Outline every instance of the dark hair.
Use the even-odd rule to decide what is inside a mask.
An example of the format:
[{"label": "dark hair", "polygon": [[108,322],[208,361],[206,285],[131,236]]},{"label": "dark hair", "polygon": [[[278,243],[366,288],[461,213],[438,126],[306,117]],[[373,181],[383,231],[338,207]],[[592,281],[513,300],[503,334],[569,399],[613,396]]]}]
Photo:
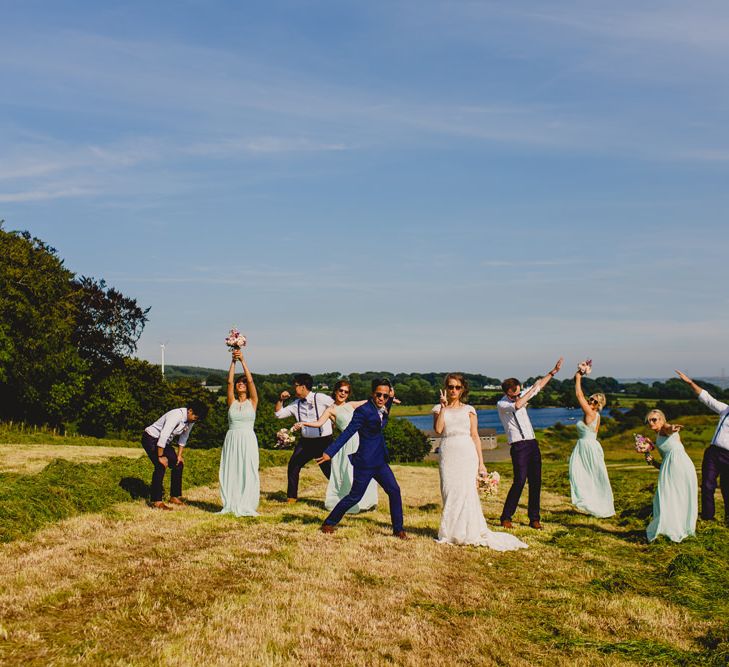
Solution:
[{"label": "dark hair", "polygon": [[372,380],[371,387],[372,392],[374,392],[378,386],[386,386],[392,389],[392,385],[389,379],[385,378],[376,378]]},{"label": "dark hair", "polygon": [[338,380],[334,386],[332,393],[332,398],[336,398],[337,391],[343,386],[349,387],[350,391],[349,397],[352,398],[352,386],[349,380],[345,378]]},{"label": "dark hair", "polygon": [[504,380],[501,384],[502,389],[505,393],[514,388],[521,385],[520,381],[517,379],[512,377]]},{"label": "dark hair", "polygon": [[311,390],[313,386],[313,378],[310,374],[306,373],[302,373],[294,375],[293,380],[294,384],[301,385],[305,386],[308,390]]},{"label": "dark hair", "polygon": [[457,380],[462,386],[462,391],[460,397],[460,401],[464,403],[467,402],[468,397],[469,393],[469,386],[467,381],[463,374],[459,373],[449,373],[444,380],[444,388],[448,389],[447,388],[448,382],[451,379]]},{"label": "dark hair", "polygon": [[234,386],[241,382],[245,383],[246,389],[247,391],[248,389],[248,384],[247,379],[245,375],[241,375],[234,379]]},{"label": "dark hair", "polygon": [[187,407],[201,420],[206,417],[209,410],[208,406],[205,403],[198,399],[194,399],[189,402]]}]

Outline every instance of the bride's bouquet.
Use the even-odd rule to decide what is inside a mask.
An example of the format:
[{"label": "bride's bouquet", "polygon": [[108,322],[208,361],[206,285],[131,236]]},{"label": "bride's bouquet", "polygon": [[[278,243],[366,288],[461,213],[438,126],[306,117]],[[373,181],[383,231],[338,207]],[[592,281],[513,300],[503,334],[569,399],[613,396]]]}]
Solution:
[{"label": "bride's bouquet", "polygon": [[578,369],[579,373],[583,376],[588,375],[592,372],[592,359],[588,359],[578,364]]},{"label": "bride's bouquet", "polygon": [[225,343],[231,351],[234,350],[238,350],[243,347],[247,345],[247,340],[245,336],[241,334],[237,328],[231,328],[229,335],[225,338]]},{"label": "bride's bouquet", "polygon": [[283,449],[287,448],[295,443],[296,439],[293,429],[282,428],[277,432],[276,437],[276,448]]},{"label": "bride's bouquet", "polygon": [[498,491],[500,480],[500,473],[493,471],[483,476],[478,476],[478,482],[479,490],[485,495],[495,495]]},{"label": "bride's bouquet", "polygon": [[636,452],[648,455],[655,447],[650,439],[640,434],[634,434],[635,445],[634,445]]}]

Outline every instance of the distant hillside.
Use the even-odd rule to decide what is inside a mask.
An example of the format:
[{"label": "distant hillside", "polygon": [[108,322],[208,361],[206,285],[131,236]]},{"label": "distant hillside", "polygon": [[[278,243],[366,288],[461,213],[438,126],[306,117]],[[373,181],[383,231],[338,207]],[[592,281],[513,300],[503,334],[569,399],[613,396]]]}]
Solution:
[{"label": "distant hillside", "polygon": [[165,378],[169,380],[188,379],[201,381],[212,375],[222,375],[224,378],[227,374],[227,370],[192,366],[165,365]]}]

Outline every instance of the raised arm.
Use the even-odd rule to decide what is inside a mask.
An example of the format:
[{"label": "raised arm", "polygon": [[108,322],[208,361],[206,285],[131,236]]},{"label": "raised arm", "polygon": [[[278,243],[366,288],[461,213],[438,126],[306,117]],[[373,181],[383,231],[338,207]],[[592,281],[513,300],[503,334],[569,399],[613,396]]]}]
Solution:
[{"label": "raised arm", "polygon": [[433,429],[439,436],[443,432],[445,425],[445,409],[447,409],[447,402],[445,390],[441,389],[440,392],[440,408],[433,416]]},{"label": "raised arm", "polygon": [[234,402],[235,398],[234,378],[235,374],[235,363],[236,361],[235,352],[233,352],[228,374],[227,383],[227,405],[230,406]]},{"label": "raised arm", "polygon": [[693,390],[697,396],[701,394],[702,388],[698,385],[690,378],[684,373],[678,370],[675,370],[680,379],[689,385]]},{"label": "raised arm", "polygon": [[540,391],[546,386],[561,368],[563,361],[563,357],[560,357],[553,368],[544,376],[534,383],[534,384],[527,393],[517,399],[514,404],[515,409],[517,410],[523,407]]},{"label": "raised arm", "polygon": [[574,379],[575,381],[575,394],[585,416],[585,424],[591,424],[596,416],[597,412],[590,404],[585,397],[581,384],[582,374],[578,371],[575,375]]},{"label": "raised arm", "polygon": [[237,350],[234,354],[236,354],[242,365],[246,379],[248,390],[248,397],[254,409],[257,409],[258,401],[258,395],[252,374],[249,369],[243,355],[241,350]]}]

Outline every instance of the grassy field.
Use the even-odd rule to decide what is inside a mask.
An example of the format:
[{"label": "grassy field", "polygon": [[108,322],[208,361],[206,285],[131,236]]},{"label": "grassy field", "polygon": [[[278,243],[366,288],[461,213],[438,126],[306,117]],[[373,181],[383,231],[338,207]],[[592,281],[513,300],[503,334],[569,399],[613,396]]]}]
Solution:
[{"label": "grassy field", "polygon": [[[221,505],[214,481],[215,451],[203,452],[190,465],[189,506],[169,513],[150,510],[142,500],[117,499],[97,509],[80,508],[69,517],[45,523],[0,546],[0,663],[12,665],[514,665],[726,665],[729,660],[729,528],[700,523],[698,535],[677,545],[661,538],[648,546],[644,536],[656,474],[633,451],[630,433],[603,442],[619,515],[603,521],[574,512],[570,506],[566,462],[575,433],[569,428],[544,434],[543,532],[529,530],[523,505],[516,517],[516,534],[530,545],[529,550],[502,554],[475,547],[452,547],[435,544],[441,504],[436,466],[396,466],[395,471],[403,491],[406,525],[413,539],[405,543],[391,538],[386,496],[375,511],[345,518],[338,533],[327,537],[316,530],[326,514],[321,501],[326,480],[310,465],[302,478],[302,500],[295,506],[284,504],[285,470],[277,451],[262,472],[261,517],[240,519],[214,514]],[[713,419],[687,417],[683,440],[697,463]],[[495,464],[505,478],[498,497],[484,500],[485,515],[494,528],[511,475],[509,464]],[[56,466],[88,465],[56,462],[37,475],[16,475],[27,484]],[[89,465],[84,471],[136,464],[115,458],[111,464]],[[148,481],[150,469],[142,466],[126,473]],[[113,474],[96,492],[107,493],[114,480]]]}]

